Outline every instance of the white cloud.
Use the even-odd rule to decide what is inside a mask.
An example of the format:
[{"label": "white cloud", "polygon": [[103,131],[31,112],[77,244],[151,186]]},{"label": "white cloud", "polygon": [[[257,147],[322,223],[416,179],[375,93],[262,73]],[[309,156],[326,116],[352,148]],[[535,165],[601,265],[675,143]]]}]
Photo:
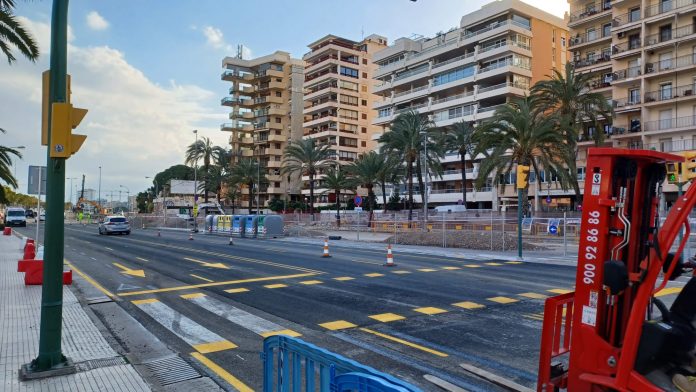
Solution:
[{"label": "white cloud", "polygon": [[[223,32],[218,28],[211,26],[206,26],[201,30],[206,39],[206,43],[211,47],[217,49],[221,49],[225,51],[227,55],[235,55],[237,52],[236,45],[231,45],[225,41]],[[242,55],[244,59],[248,59],[252,58],[253,54],[249,48],[243,45],[242,50]],[[191,26],[192,30],[197,30],[197,26]]]},{"label": "white cloud", "polygon": [[107,29],[109,26],[109,22],[104,19],[97,11],[92,11],[87,14],[86,18],[87,24],[92,30],[96,30],[98,31]]},{"label": "white cloud", "polygon": [[[185,148],[194,141],[193,129],[199,129],[199,136],[210,137],[217,145],[228,146],[227,135],[219,130],[219,124],[229,121],[220,109],[218,98],[214,93],[193,85],[182,85],[172,81],[163,86],[153,83],[143,72],[129,64],[124,53],[109,47],[80,47],[69,44],[68,69],[72,77],[72,104],[90,110],[76,132],[89,136],[81,150],[67,161],[67,177],[79,177],[84,173],[87,177],[86,187],[97,189],[98,167],[102,166],[102,196],[109,190],[125,185],[135,194],[151,184],[144,176],[151,176],[172,165],[183,163]],[[25,145],[24,157],[17,170],[23,192],[26,188],[26,165],[45,164],[46,150],[40,145],[41,109],[41,72],[49,67],[46,51],[36,65],[26,61],[18,62],[12,67],[0,63],[0,90],[3,94],[0,109],[0,126],[9,132],[0,136],[0,145]],[[41,47],[48,46],[49,28],[47,23],[33,21],[27,25],[35,35]]]}]

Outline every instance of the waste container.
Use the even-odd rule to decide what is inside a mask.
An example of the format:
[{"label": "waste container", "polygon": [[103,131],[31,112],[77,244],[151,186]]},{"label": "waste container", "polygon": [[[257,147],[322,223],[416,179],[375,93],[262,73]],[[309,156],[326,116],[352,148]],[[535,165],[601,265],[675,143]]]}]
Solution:
[{"label": "waste container", "polygon": [[212,228],[213,232],[216,228],[216,218],[218,217],[211,215],[207,215],[205,218],[205,232],[210,232]]},{"label": "waste container", "polygon": [[260,238],[276,238],[283,235],[283,227],[284,223],[282,217],[278,215],[262,215],[257,218],[257,236]]},{"label": "waste container", "polygon": [[224,232],[224,230],[225,216],[221,215],[218,215],[215,217],[216,219],[215,231],[219,233]]},{"label": "waste container", "polygon": [[244,236],[248,238],[255,238],[257,234],[257,221],[258,217],[255,215],[247,215],[246,217],[245,215],[244,228]]},{"label": "waste container", "polygon": [[222,216],[223,220],[223,226],[222,231],[227,234],[231,232],[231,220],[232,216],[228,215],[224,215]]},{"label": "waste container", "polygon": [[242,237],[245,235],[245,230],[246,216],[244,215],[234,215],[232,218],[231,233],[233,236],[237,236]]}]

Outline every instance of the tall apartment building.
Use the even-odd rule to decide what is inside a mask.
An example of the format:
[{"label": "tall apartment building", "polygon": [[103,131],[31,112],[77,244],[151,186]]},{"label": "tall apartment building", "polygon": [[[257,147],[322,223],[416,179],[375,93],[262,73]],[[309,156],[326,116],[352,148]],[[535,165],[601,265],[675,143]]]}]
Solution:
[{"label": "tall apartment building", "polygon": [[[236,57],[225,57],[222,62],[224,70],[221,76],[222,80],[231,82],[228,95],[221,100],[221,105],[231,107],[229,117],[232,121],[221,125],[221,130],[231,133],[229,140],[234,156],[232,161],[238,161],[243,158],[256,158],[260,162],[261,172],[267,178],[267,184],[261,184],[259,196],[261,208],[272,198],[288,199],[294,196],[299,197],[298,179],[293,179],[280,173],[283,152],[289,141],[300,139],[302,135],[301,123],[297,120],[302,118],[302,99],[303,61],[291,58],[289,53],[277,51],[273,54],[249,60]],[[245,206],[249,196],[249,189],[242,189],[242,201]]]},{"label": "tall apartment building", "polygon": [[[401,112],[413,110],[430,117],[439,128],[461,121],[477,123],[490,117],[498,107],[526,94],[533,83],[551,74],[553,69],[563,69],[568,58],[567,45],[568,34],[565,21],[518,0],[503,0],[492,2],[461,18],[460,26],[432,38],[399,38],[392,45],[374,55],[372,60],[380,67],[374,72],[377,83],[372,90],[383,98],[373,106],[378,110],[378,116],[373,123],[382,129],[372,136],[376,140],[384,132],[388,132],[391,121]],[[475,208],[497,208],[499,199],[517,205],[513,187],[509,186],[504,194],[498,196],[496,188],[489,186],[476,192],[473,187],[473,179],[478,175],[479,157],[467,157],[467,167],[462,167],[457,153],[448,153],[442,162],[444,173],[442,178],[432,176],[428,200],[431,205],[456,204],[462,199],[462,188],[466,189],[468,206]],[[466,170],[468,181],[462,185],[461,170]],[[534,196],[536,187],[529,191]],[[420,196],[416,196],[415,201],[420,203]]]},{"label": "tall apartment building", "polygon": [[[320,144],[331,145],[332,159],[340,163],[352,162],[362,153],[376,148],[376,143],[371,135],[374,131],[373,120],[377,116],[372,104],[378,97],[370,92],[376,65],[371,61],[374,53],[385,48],[387,44],[387,38],[372,34],[360,41],[354,41],[332,35],[328,35],[308,45],[311,50],[302,57],[305,62],[304,93],[304,138],[313,138]],[[317,184],[316,200],[318,205],[336,202],[332,198],[333,194],[326,194],[320,177]],[[303,194],[309,194],[309,189],[304,189]]]},{"label": "tall apartment building", "polygon": [[[602,92],[613,103],[615,115],[611,123],[607,122],[597,129],[590,124],[586,124],[583,137],[587,140],[593,132],[605,132],[607,139],[605,144],[615,147],[653,149],[666,152],[696,149],[696,3],[692,0],[603,0],[601,1],[569,1],[571,9],[569,25],[571,32],[570,50],[573,54],[573,62],[578,72],[590,72],[596,76],[591,86],[592,91]],[[667,184],[664,189],[668,203],[676,199],[676,187]],[[583,150],[580,157],[583,166],[586,157]],[[585,141],[579,144],[592,145]]]}]

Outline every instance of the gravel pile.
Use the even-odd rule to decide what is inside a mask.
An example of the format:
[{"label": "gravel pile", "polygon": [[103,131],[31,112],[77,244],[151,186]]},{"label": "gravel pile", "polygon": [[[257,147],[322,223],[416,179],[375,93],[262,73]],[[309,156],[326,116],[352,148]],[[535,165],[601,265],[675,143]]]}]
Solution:
[{"label": "gravel pile", "polygon": [[[481,250],[491,250],[491,236],[490,232],[475,232],[453,231],[447,233],[446,240],[447,247]],[[434,232],[415,232],[411,233],[400,233],[396,236],[392,236],[383,242],[390,243],[409,245],[434,246],[442,246],[443,242],[443,238],[442,233]],[[493,251],[505,251],[517,249],[517,237],[506,233],[504,241],[502,233],[494,233],[493,238]],[[534,244],[523,241],[523,250],[547,250],[547,248]]]}]

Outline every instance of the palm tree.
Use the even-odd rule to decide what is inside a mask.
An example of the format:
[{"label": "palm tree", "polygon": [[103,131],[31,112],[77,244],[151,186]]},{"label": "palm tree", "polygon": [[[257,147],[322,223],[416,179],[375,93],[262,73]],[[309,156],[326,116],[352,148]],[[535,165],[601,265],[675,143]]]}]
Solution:
[{"label": "palm tree", "polygon": [[[249,202],[248,200],[249,214],[252,210],[252,203],[254,196],[253,191],[254,185],[257,180],[257,176],[260,170],[259,165],[256,159],[248,158],[242,158],[236,165],[232,167],[231,176],[231,181],[236,183],[248,185],[249,193]],[[259,179],[263,182],[265,175]],[[257,210],[259,207],[257,204]]]},{"label": "palm tree", "polygon": [[15,0],[0,0],[0,26],[3,26],[0,30],[0,49],[6,56],[10,66],[16,59],[11,50],[11,46],[16,47],[22,55],[34,63],[39,58],[39,49],[34,39],[17,20],[13,12],[15,5]]},{"label": "palm tree", "polygon": [[324,187],[334,192],[336,196],[336,207],[337,211],[336,216],[337,227],[340,227],[341,223],[340,214],[340,200],[341,190],[346,189],[351,189],[353,188],[351,179],[348,176],[347,170],[340,170],[340,165],[337,164],[336,167],[331,167],[325,170],[323,179]]},{"label": "palm tree", "polygon": [[384,169],[384,161],[383,156],[373,151],[361,154],[356,161],[347,166],[346,169],[354,178],[355,184],[365,187],[368,191],[368,207],[370,211],[369,220],[370,224],[372,222],[374,214],[374,200],[376,199],[373,188],[378,183],[380,174]]},{"label": "palm tree", "polygon": [[314,219],[314,209],[313,205],[314,199],[314,179],[320,170],[328,168],[330,164],[328,160],[332,154],[328,144],[317,146],[314,139],[299,139],[301,140],[291,141],[284,150],[283,165],[281,172],[284,174],[297,174],[309,177],[310,197],[310,214]]},{"label": "palm tree", "polygon": [[211,140],[205,136],[200,139],[188,146],[185,158],[185,164],[190,165],[195,165],[199,160],[203,159],[203,176],[204,184],[202,188],[205,189],[204,196],[204,202],[208,203],[208,191],[209,172],[212,160],[219,160],[220,156],[226,154],[226,152],[222,147],[214,146]]},{"label": "palm tree", "polygon": [[[566,136],[566,143],[572,147],[575,156],[577,156],[577,142],[582,134],[582,128],[584,123],[588,122],[594,125],[595,129],[600,130],[599,121],[603,118],[610,123],[612,114],[612,107],[602,93],[594,93],[590,91],[590,81],[597,76],[590,73],[576,73],[571,63],[566,63],[564,74],[555,69],[553,74],[546,80],[539,81],[532,87],[531,91],[545,111],[553,113],[558,120],[558,130]],[[578,201],[581,196],[577,179],[576,160],[569,164],[572,178],[571,184],[576,194]],[[600,146],[604,141],[604,132],[597,131],[592,135],[595,146]]]},{"label": "palm tree", "polygon": [[[474,154],[486,153],[486,159],[482,160],[475,186],[479,188],[485,184],[489,175],[495,174],[494,184],[499,184],[501,179],[509,176],[515,164],[532,166],[537,179],[541,179],[539,165],[543,167],[547,174],[558,178],[562,188],[566,190],[572,180],[571,174],[568,170],[569,164],[574,158],[570,146],[566,143],[565,136],[557,131],[555,117],[547,115],[535,97],[525,97],[505,105],[496,110],[492,118],[477,128],[474,134],[474,141],[477,145]],[[527,199],[527,186],[523,191],[523,200]],[[526,204],[517,208],[526,209]]]},{"label": "palm tree", "polygon": [[378,182],[381,188],[383,203],[383,212],[386,213],[387,209],[386,186],[388,184],[398,184],[403,174],[403,162],[393,155],[385,154],[380,154],[384,162],[382,169],[378,174]]},{"label": "palm tree", "polygon": [[[425,116],[421,116],[418,112],[412,110],[398,115],[391,125],[391,130],[385,133],[380,137],[379,141],[382,145],[381,152],[397,157],[400,161],[406,163],[406,172],[408,184],[409,206],[409,222],[412,221],[413,209],[413,179],[414,171],[413,164],[416,163],[417,174],[420,188],[421,200],[424,200],[424,196],[425,190],[423,184],[420,159],[423,148],[423,138],[420,132],[431,133],[434,127],[434,123]],[[441,171],[439,163],[435,156],[441,153],[440,149],[428,138],[429,142],[428,160],[428,164],[436,172]]]},{"label": "palm tree", "polygon": [[467,203],[466,188],[466,183],[467,179],[466,174],[466,157],[467,153],[473,160],[474,155],[475,145],[473,140],[474,132],[474,127],[468,122],[462,121],[454,124],[443,132],[441,143],[447,151],[456,151],[459,156],[462,169],[461,173],[462,181],[462,200],[465,207]]},{"label": "palm tree", "polygon": [[[0,180],[1,180],[13,188],[16,189],[18,185],[16,178],[12,174],[11,168],[13,164],[12,159],[13,155],[18,158],[22,158],[22,154],[18,150],[0,145]],[[5,196],[4,187],[0,186],[0,202],[4,203],[6,199]],[[0,133],[7,133],[4,129],[0,128]]]}]

